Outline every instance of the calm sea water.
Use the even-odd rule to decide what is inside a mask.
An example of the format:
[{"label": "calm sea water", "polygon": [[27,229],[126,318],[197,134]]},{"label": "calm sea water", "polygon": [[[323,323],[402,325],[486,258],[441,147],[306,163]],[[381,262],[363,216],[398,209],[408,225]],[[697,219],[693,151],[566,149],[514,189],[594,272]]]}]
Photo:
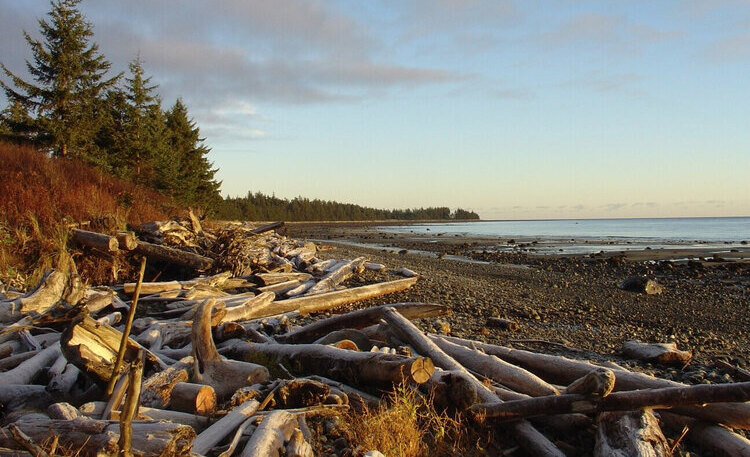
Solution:
[{"label": "calm sea water", "polygon": [[750,217],[729,217],[725,218],[663,218],[615,219],[546,220],[510,221],[489,221],[442,223],[430,223],[383,227],[382,231],[406,233],[410,232],[452,235],[456,234],[474,236],[533,238],[533,237],[563,239],[576,238],[580,239],[653,241],[667,241],[690,242],[696,241],[715,242],[738,242],[750,239]]}]

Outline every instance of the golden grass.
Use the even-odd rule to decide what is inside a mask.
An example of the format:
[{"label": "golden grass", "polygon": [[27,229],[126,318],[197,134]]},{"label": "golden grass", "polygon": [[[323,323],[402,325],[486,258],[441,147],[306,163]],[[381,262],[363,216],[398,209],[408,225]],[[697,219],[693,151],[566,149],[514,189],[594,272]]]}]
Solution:
[{"label": "golden grass", "polygon": [[463,457],[486,455],[485,445],[492,439],[486,430],[482,431],[470,426],[468,420],[459,415],[456,419],[436,410],[429,399],[409,387],[399,387],[391,394],[387,405],[378,408],[349,414],[346,419],[350,434],[349,441],[364,450],[378,450],[388,457],[445,457],[459,455]]}]

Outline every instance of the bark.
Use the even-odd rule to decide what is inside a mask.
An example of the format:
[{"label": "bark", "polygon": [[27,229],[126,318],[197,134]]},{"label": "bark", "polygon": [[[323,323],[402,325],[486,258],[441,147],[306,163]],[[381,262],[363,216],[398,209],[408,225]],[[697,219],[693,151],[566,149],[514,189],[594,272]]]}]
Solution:
[{"label": "bark", "polygon": [[211,313],[214,303],[213,299],[209,299],[199,306],[193,326],[191,337],[191,342],[196,360],[194,375],[196,382],[213,386],[220,401],[228,399],[238,388],[268,380],[270,374],[266,368],[257,364],[223,359],[217,351],[211,332]]},{"label": "bark", "polygon": [[276,410],[266,416],[253,434],[240,455],[240,457],[279,457],[281,454],[281,449],[283,445],[291,436],[297,424],[296,418],[293,414],[280,410]]},{"label": "bark", "polygon": [[[596,369],[601,367],[591,363],[558,356],[536,353],[451,337],[445,337],[449,341],[466,346],[479,348],[486,353],[494,355],[508,362],[522,367],[551,383],[558,384],[568,384]],[[700,418],[711,422],[724,424],[735,428],[750,429],[750,404],[744,403],[717,403],[701,407],[685,406],[674,410],[680,414]],[[640,389],[649,389],[669,387],[683,387],[686,385],[669,380],[656,378],[642,373],[632,372],[619,369],[612,369],[616,376],[615,391],[624,391]]]},{"label": "bark", "polygon": [[212,448],[242,423],[254,414],[258,410],[260,403],[254,400],[250,400],[233,409],[233,410],[225,416],[199,434],[193,442],[193,453],[201,455],[207,455]]},{"label": "bark", "polygon": [[408,319],[413,319],[439,316],[448,314],[449,310],[446,306],[426,303],[398,303],[389,305],[377,306],[342,314],[319,320],[286,334],[276,336],[276,341],[293,344],[300,343],[311,343],[333,331],[344,328],[359,329],[375,324],[381,319],[384,307],[394,307],[401,314]]},{"label": "bark", "polygon": [[278,371],[279,363],[294,374],[302,376],[314,374],[328,377],[355,386],[380,387],[389,389],[403,381],[420,384],[426,382],[435,370],[430,359],[420,357],[412,358],[369,352],[356,352],[323,345],[309,344],[298,345],[249,343],[242,341],[234,341],[227,351],[230,357],[266,365],[271,370]]},{"label": "bark", "polygon": [[486,322],[486,326],[488,327],[511,331],[511,332],[519,330],[519,325],[517,322],[507,319],[496,317],[490,317]]},{"label": "bark", "polygon": [[624,343],[622,351],[624,356],[627,357],[654,363],[665,364],[687,365],[692,357],[692,352],[678,350],[675,343],[662,343],[646,344],[635,340],[631,340]]},{"label": "bark", "polygon": [[137,246],[133,252],[139,253],[151,259],[165,262],[170,264],[182,266],[201,271],[210,269],[213,264],[213,259],[193,253],[165,246],[152,244],[147,242],[139,241]]},{"label": "bark", "polygon": [[[430,357],[437,366],[446,370],[453,370],[463,373],[473,383],[477,393],[477,398],[483,402],[502,403],[490,389],[478,380],[463,366],[444,352],[407,319],[402,316],[394,309],[385,309],[384,318],[398,337],[411,345],[421,354]],[[550,441],[529,423],[524,421],[518,421],[510,425],[513,430],[520,445],[532,455],[564,457],[563,453]]]},{"label": "bark", "polygon": [[683,405],[729,402],[741,402],[750,401],[750,382],[742,383],[687,386],[617,392],[600,399],[587,395],[573,394],[539,397],[494,404],[474,405],[473,410],[483,417],[497,417],[510,420],[546,415],[570,413],[591,413],[607,411],[626,411],[646,408],[655,409],[663,409]]},{"label": "bark", "polygon": [[194,357],[185,357],[165,370],[163,370],[153,375],[144,381],[141,397],[142,405],[155,408],[165,408],[170,402],[172,391],[177,384],[188,381],[189,377],[188,371],[192,366],[194,362]]},{"label": "bark", "polygon": [[119,248],[118,238],[99,233],[77,229],[72,229],[72,237],[74,241],[81,245],[105,252],[117,252]]},{"label": "bark", "polygon": [[597,420],[597,433],[594,451],[594,457],[672,457],[669,445],[660,428],[657,420],[650,410],[615,413],[601,413]]},{"label": "bark", "polygon": [[128,378],[127,395],[121,411],[119,420],[120,424],[120,437],[118,443],[120,456],[128,457],[132,456],[132,438],[133,432],[132,423],[138,414],[143,371],[144,366],[142,358],[142,353],[138,358],[130,367],[128,374]]}]

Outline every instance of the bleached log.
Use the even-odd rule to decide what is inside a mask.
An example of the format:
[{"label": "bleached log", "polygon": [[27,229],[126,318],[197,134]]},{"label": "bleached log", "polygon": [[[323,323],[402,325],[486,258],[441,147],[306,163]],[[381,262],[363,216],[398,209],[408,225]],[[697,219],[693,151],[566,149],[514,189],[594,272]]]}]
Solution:
[{"label": "bleached log", "polygon": [[286,457],[314,457],[314,453],[310,444],[306,440],[302,432],[298,427],[293,432],[286,447]]},{"label": "bleached log", "polygon": [[312,287],[317,283],[313,280],[309,280],[298,283],[300,284],[293,288],[288,289],[284,294],[288,297],[294,297],[299,296],[304,294]]},{"label": "bleached log", "polygon": [[364,266],[367,270],[379,272],[384,271],[386,267],[385,266],[384,264],[369,262],[365,262]]},{"label": "bleached log", "polygon": [[332,331],[343,328],[360,329],[376,323],[380,320],[384,307],[394,307],[405,317],[410,320],[420,318],[434,317],[447,314],[449,310],[446,306],[426,303],[396,303],[394,304],[371,307],[322,319],[285,334],[276,336],[276,340],[283,343],[310,343],[324,336]]},{"label": "bleached log", "polygon": [[[143,282],[141,285],[141,294],[146,295],[155,294],[168,291],[177,290],[181,290],[181,283],[177,281],[168,281],[166,282]],[[137,283],[133,282],[134,283],[127,283],[123,284],[123,289],[126,294],[133,294]]]},{"label": "bleached log", "polygon": [[275,222],[259,226],[249,231],[250,234],[258,235],[270,231],[282,229],[285,225],[284,221]]},{"label": "bleached log", "polygon": [[705,451],[705,455],[720,457],[750,457],[750,440],[724,427],[664,411],[660,411],[659,415],[661,419],[672,432],[679,433],[687,427],[688,431],[685,439]]},{"label": "bleached log", "polygon": [[225,416],[199,434],[193,442],[193,453],[200,455],[207,455],[212,448],[242,423],[256,413],[260,405],[259,401],[249,400],[236,407]]},{"label": "bleached log", "polygon": [[[557,356],[537,353],[451,337],[444,337],[449,341],[469,347],[475,347],[488,354],[494,355],[508,362],[522,367],[553,384],[568,384],[596,369],[602,367],[588,362]],[[750,403],[715,403],[703,407],[685,406],[675,408],[675,412],[685,415],[700,418],[711,422],[724,424],[735,428],[750,429]],[[684,387],[684,384],[664,379],[657,378],[641,373],[612,368],[616,377],[615,391],[621,391],[670,387]]]},{"label": "bleached log", "polygon": [[692,352],[678,350],[675,343],[654,343],[652,344],[642,343],[636,340],[632,340],[624,343],[622,350],[624,356],[627,357],[654,363],[665,364],[675,364],[683,366],[688,364],[692,356]]},{"label": "bleached log", "polygon": [[434,337],[430,339],[441,349],[466,368],[489,378],[518,392],[534,396],[551,395],[559,395],[559,390],[527,370],[506,362],[494,356],[485,354],[450,342],[440,337]]},{"label": "bleached log", "polygon": [[330,272],[307,291],[305,295],[313,295],[334,290],[336,286],[343,282],[352,276],[362,268],[366,259],[364,257],[360,257],[346,263],[335,270]]},{"label": "bleached log", "polygon": [[610,369],[604,368],[590,371],[591,372],[575,381],[565,388],[564,394],[579,394],[597,397],[604,397],[610,394],[614,388],[616,379],[614,374]]},{"label": "bleached log", "polygon": [[600,414],[597,420],[597,429],[596,442],[594,450],[594,457],[632,456],[645,457],[672,457],[670,447],[659,426],[658,421],[650,410]]},{"label": "bleached log", "polygon": [[284,443],[291,438],[292,433],[296,427],[297,421],[294,415],[282,410],[277,410],[268,414],[263,420],[253,434],[240,455],[240,457],[279,457]]},{"label": "bleached log", "polygon": [[313,276],[307,273],[292,272],[290,273],[258,273],[253,276],[260,281],[262,286],[270,286],[272,285],[295,280],[304,281],[311,279]]},{"label": "bleached log", "polygon": [[33,357],[41,351],[30,351],[16,354],[0,359],[0,371],[4,372],[12,369],[16,367],[23,362]]},{"label": "bleached log", "polygon": [[[453,370],[463,373],[474,385],[479,400],[488,403],[501,403],[498,397],[485,385],[478,380],[462,365],[447,354],[407,319],[402,316],[394,309],[385,309],[383,317],[393,331],[403,340],[415,348],[418,353],[430,357],[437,366],[446,370]],[[534,456],[564,457],[563,453],[550,441],[529,423],[525,421],[518,421],[510,424],[521,446]]]},{"label": "bleached log", "polygon": [[72,237],[75,242],[84,246],[106,252],[117,252],[119,247],[118,238],[99,233],[77,229],[72,229]]},{"label": "bleached log", "polygon": [[13,300],[7,300],[0,303],[0,322],[8,322],[15,321],[28,314],[34,313],[41,314],[53,307],[61,300],[66,292],[68,283],[69,275],[59,270],[52,270],[47,272],[36,289]]},{"label": "bleached log", "polygon": [[97,313],[108,306],[112,304],[115,297],[115,292],[109,288],[103,287],[96,288],[86,289],[84,297],[82,300],[83,303],[91,314]]},{"label": "bleached log", "polygon": [[410,269],[403,267],[402,267],[397,270],[396,269],[396,274],[408,278],[421,276],[416,272]]},{"label": "bleached log", "polygon": [[311,280],[304,280],[294,279],[291,280],[257,288],[258,291],[263,292],[272,292],[278,296],[289,296],[286,294],[299,288],[299,293],[295,293],[298,295],[315,283]]},{"label": "bleached log", "polygon": [[66,402],[59,402],[51,405],[47,408],[47,415],[52,419],[68,420],[72,420],[81,416],[82,415],[80,411],[70,404]]},{"label": "bleached log", "polygon": [[66,363],[64,370],[52,377],[48,384],[48,389],[52,392],[66,393],[70,392],[78,379],[80,371],[74,364]]},{"label": "bleached log", "polygon": [[197,270],[208,270],[213,264],[213,259],[193,253],[165,246],[152,244],[147,242],[139,241],[137,246],[133,251],[152,259],[190,268]]},{"label": "bleached log", "polygon": [[25,409],[43,409],[47,407],[55,401],[52,395],[47,391],[45,386],[39,385],[24,384],[22,385],[3,385],[0,389],[0,402],[4,407],[6,411],[11,411]]},{"label": "bleached log", "polygon": [[507,330],[512,332],[518,330],[519,326],[517,322],[507,319],[496,317],[489,317],[485,324],[487,327],[498,328],[503,330]]},{"label": "bleached log", "polygon": [[56,343],[39,352],[29,359],[21,363],[14,368],[6,372],[0,373],[0,386],[11,385],[31,384],[36,377],[41,374],[44,369],[52,364],[61,355],[60,345]]},{"label": "bleached log", "polygon": [[[140,406],[138,420],[146,420],[169,421],[178,424],[187,425],[193,428],[196,432],[200,432],[207,428],[210,424],[210,418],[183,412]],[[91,402],[81,405],[78,409],[81,414],[91,418],[99,418],[104,411],[106,404],[103,402]],[[115,410],[110,413],[113,420],[119,420],[120,414],[119,410]]]},{"label": "bleached log", "polygon": [[247,320],[257,314],[256,310],[263,310],[268,308],[275,298],[275,294],[271,292],[264,292],[257,296],[249,299],[240,305],[229,307],[226,308],[226,315],[222,318],[221,322],[233,322]]},{"label": "bleached log", "polygon": [[194,377],[196,382],[213,386],[216,391],[217,398],[221,401],[229,398],[239,388],[246,385],[250,385],[267,380],[269,376],[268,370],[263,366],[251,363],[222,359],[217,350],[211,332],[211,313],[214,303],[213,299],[209,299],[199,306],[193,326],[191,337],[191,342],[196,361],[194,368]]},{"label": "bleached log", "polygon": [[237,359],[266,365],[271,370],[277,370],[279,362],[294,374],[303,376],[314,374],[331,378],[355,386],[377,386],[390,389],[394,385],[400,384],[402,380],[419,384],[426,382],[435,370],[430,359],[420,357],[412,358],[369,352],[356,352],[323,345],[311,344],[298,344],[300,345],[251,343],[234,340],[225,348],[228,356]]}]

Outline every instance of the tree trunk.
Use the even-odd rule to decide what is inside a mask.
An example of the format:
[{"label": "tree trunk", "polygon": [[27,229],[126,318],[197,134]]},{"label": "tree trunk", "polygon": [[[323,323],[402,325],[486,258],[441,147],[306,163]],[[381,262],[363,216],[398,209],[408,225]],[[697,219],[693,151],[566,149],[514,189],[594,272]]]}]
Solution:
[{"label": "tree trunk", "polygon": [[147,242],[139,241],[137,246],[133,251],[154,260],[166,262],[172,264],[186,267],[201,271],[210,269],[213,264],[213,259],[193,253],[165,246],[152,244]]},{"label": "tree trunk", "polygon": [[181,382],[176,384],[172,390],[170,398],[169,407],[175,410],[203,416],[211,416],[216,410],[217,400],[215,390],[210,386],[185,382]]},{"label": "tree trunk", "polygon": [[[402,316],[394,309],[385,309],[384,318],[394,332],[403,340],[411,345],[421,354],[432,358],[436,365],[446,370],[453,370],[463,373],[473,383],[477,393],[477,398],[484,402],[501,403],[498,397],[486,386],[478,380],[463,366],[444,352],[407,319]],[[529,423],[524,421],[518,421],[510,425],[515,433],[520,445],[532,455],[555,457],[564,457],[563,453],[550,441]]]},{"label": "tree trunk", "polygon": [[0,322],[9,322],[17,320],[25,315],[33,313],[41,314],[53,307],[61,300],[66,292],[69,278],[68,274],[58,270],[52,270],[47,272],[42,280],[35,290],[13,300],[9,300],[0,302]]},{"label": "tree trunk", "polygon": [[292,433],[296,427],[297,423],[296,416],[282,410],[276,410],[268,414],[263,420],[253,434],[240,455],[240,457],[279,457],[284,443],[291,438]]},{"label": "tree trunk", "polygon": [[[449,341],[469,347],[474,347],[504,360],[522,367],[553,384],[568,384],[596,369],[601,367],[588,362],[570,359],[558,356],[537,353],[451,337],[445,337]],[[701,407],[685,406],[674,409],[680,414],[696,417],[715,423],[721,423],[735,428],[750,429],[750,403],[717,403]],[[616,378],[615,391],[623,391],[641,389],[651,389],[669,387],[682,387],[686,385],[669,380],[656,378],[642,373],[632,372],[613,368]]]},{"label": "tree trunk", "polygon": [[210,450],[225,437],[228,435],[242,423],[258,411],[260,403],[254,400],[249,400],[236,407],[225,416],[199,434],[193,443],[193,453],[201,455],[207,455]]},{"label": "tree trunk", "polygon": [[81,245],[108,253],[117,252],[119,248],[119,243],[117,238],[103,234],[79,229],[72,229],[72,236],[74,241]]},{"label": "tree trunk", "polygon": [[314,457],[314,453],[310,444],[306,440],[303,434],[299,428],[296,428],[293,432],[286,447],[286,457]]},{"label": "tree trunk", "polygon": [[333,316],[329,318],[319,320],[283,335],[278,335],[274,338],[279,342],[292,344],[305,343],[311,343],[333,331],[344,328],[349,329],[360,329],[376,323],[381,319],[384,307],[392,307],[396,309],[405,317],[411,320],[419,318],[434,317],[447,314],[449,310],[446,306],[426,303],[397,303],[388,305],[376,306]]},{"label": "tree trunk", "polygon": [[266,232],[283,228],[285,224],[283,221],[275,222],[260,226],[249,231],[249,233],[256,235],[261,234]]},{"label": "tree trunk", "polygon": [[343,282],[355,274],[363,265],[366,259],[362,256],[344,264],[335,270],[329,273],[306,292],[308,296],[330,291],[334,290],[337,285]]},{"label": "tree trunk", "polygon": [[649,409],[644,411],[637,411],[600,414],[597,420],[597,434],[593,457],[672,457],[669,445],[660,428],[657,420]]},{"label": "tree trunk", "polygon": [[29,359],[21,363],[13,369],[0,374],[0,386],[9,385],[31,384],[36,377],[41,374],[43,370],[53,364],[56,359],[60,356],[60,345],[56,343],[39,352]]},{"label": "tree trunk", "polygon": [[275,299],[275,294],[271,292],[264,292],[257,296],[249,299],[242,304],[226,308],[226,314],[220,322],[234,322],[247,320],[253,318],[257,310],[267,309]]}]

